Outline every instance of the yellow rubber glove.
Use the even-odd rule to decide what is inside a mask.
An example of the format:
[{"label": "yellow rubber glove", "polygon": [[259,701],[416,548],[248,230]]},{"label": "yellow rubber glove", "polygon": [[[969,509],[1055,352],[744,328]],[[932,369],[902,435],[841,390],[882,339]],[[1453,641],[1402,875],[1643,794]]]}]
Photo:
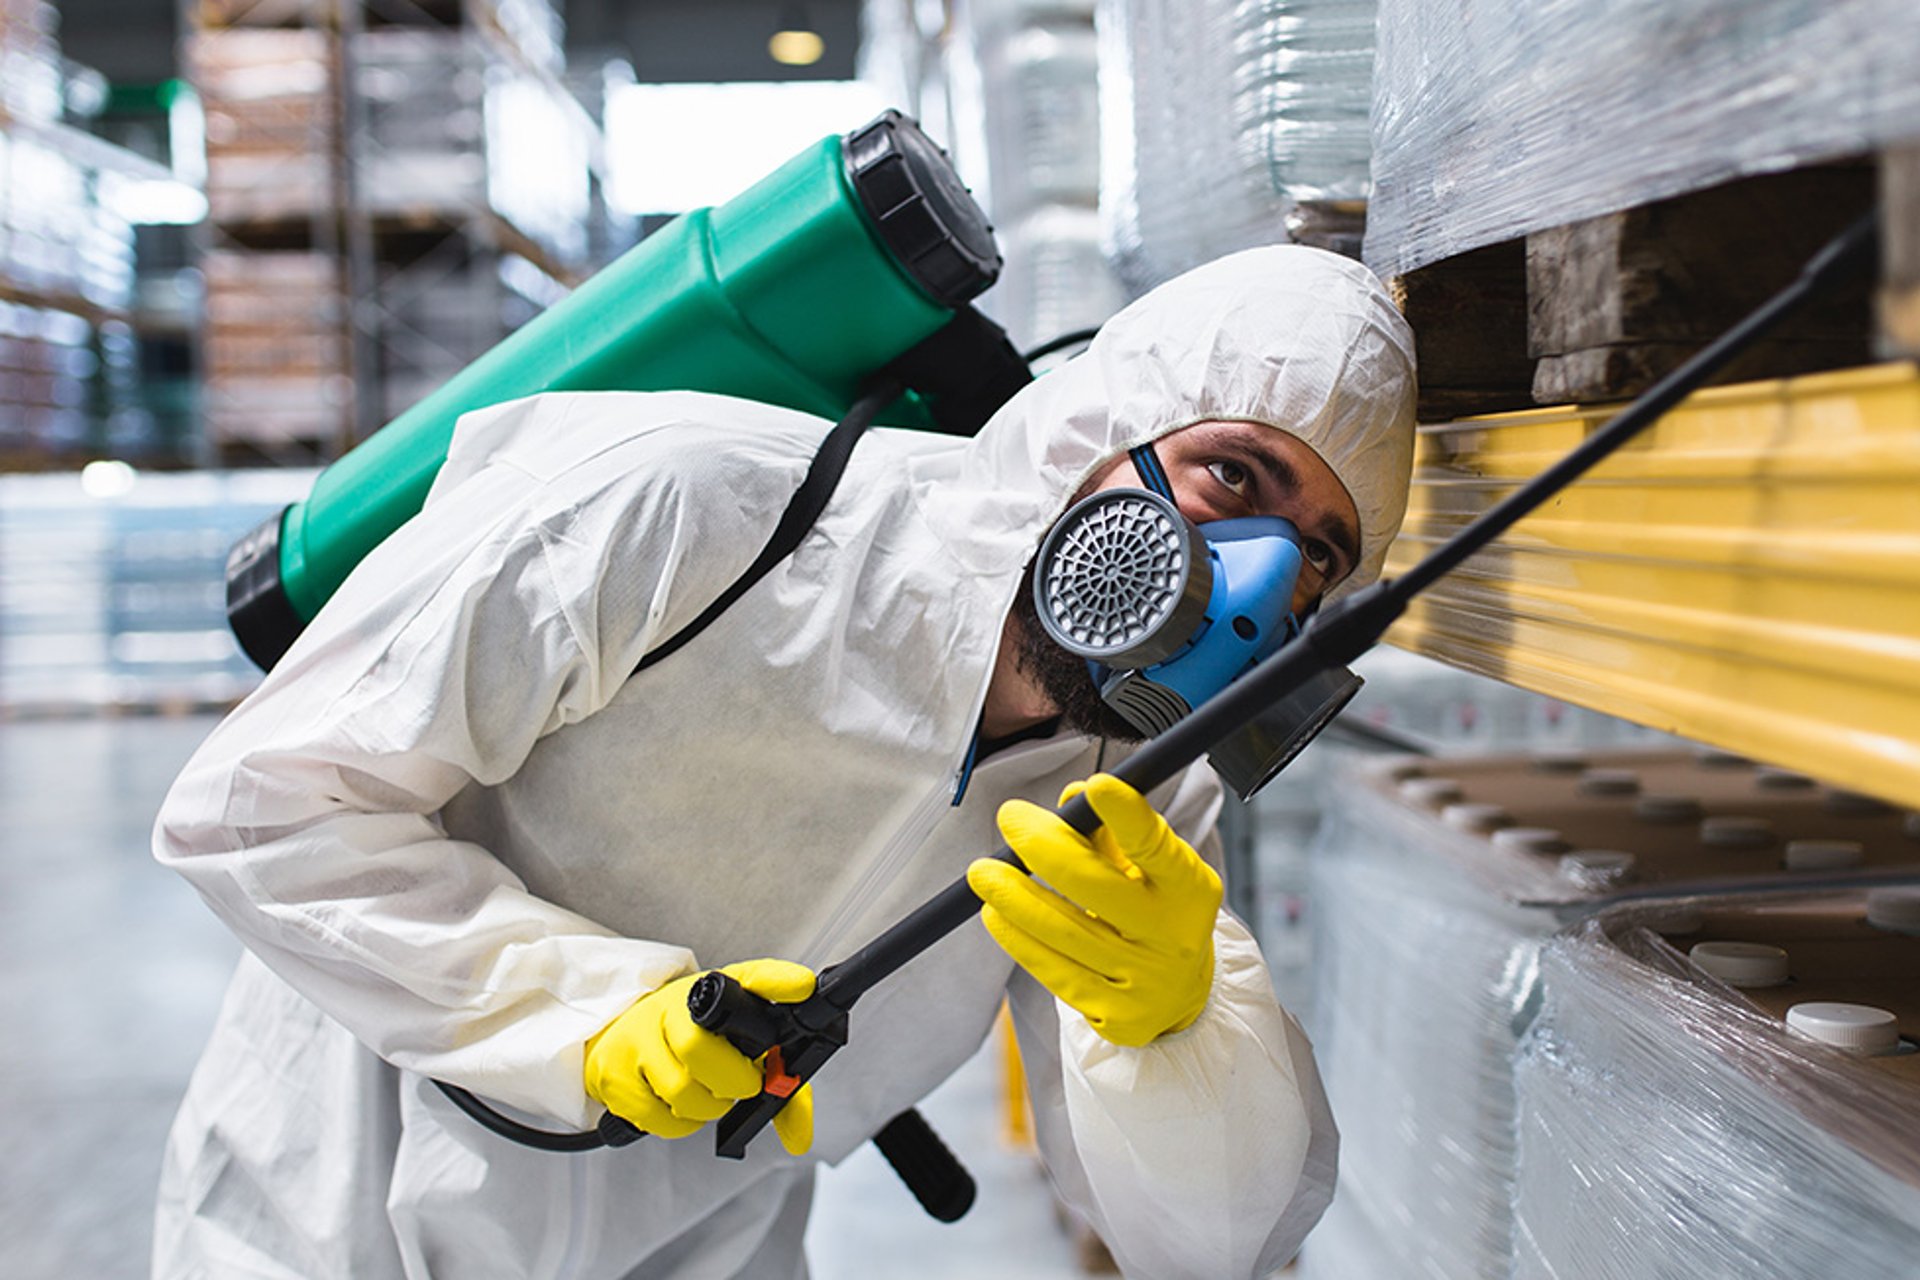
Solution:
[{"label": "yellow rubber glove", "polygon": [[[643,997],[586,1043],[584,1085],[589,1096],[645,1132],[668,1140],[684,1137],[725,1114],[735,1102],[762,1093],[762,1069],[723,1037],[695,1025],[687,1006],[688,992],[699,975],[675,980]],[[804,966],[780,960],[758,960],[729,965],[721,969],[755,995],[781,1003],[801,1002],[814,994],[816,975]],[[813,1100],[810,1085],[802,1085],[773,1120],[774,1129],[790,1155],[805,1154],[813,1137]]]},{"label": "yellow rubber glove", "polygon": [[1213,928],[1222,897],[1221,879],[1136,790],[1110,775],[1098,774],[1062,793],[1062,804],[1082,790],[1103,824],[1092,839],[1078,833],[1054,813],[1025,801],[1007,801],[996,815],[1003,839],[1033,872],[1032,877],[997,859],[976,859],[967,870],[968,885],[983,902],[982,920],[997,943],[1052,993],[1084,1015],[1099,1034],[1117,1045],[1138,1046],[1191,1025],[1206,1005],[1213,978]]}]

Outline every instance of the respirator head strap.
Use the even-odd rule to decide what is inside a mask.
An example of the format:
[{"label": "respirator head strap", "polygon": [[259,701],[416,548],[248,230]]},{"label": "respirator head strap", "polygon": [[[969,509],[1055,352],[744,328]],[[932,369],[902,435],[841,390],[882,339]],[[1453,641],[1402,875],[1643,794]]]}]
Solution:
[{"label": "respirator head strap", "polygon": [[1149,442],[1129,450],[1129,457],[1142,481],[1143,487],[1171,502],[1177,501],[1169,479],[1159,459],[1153,443]]}]

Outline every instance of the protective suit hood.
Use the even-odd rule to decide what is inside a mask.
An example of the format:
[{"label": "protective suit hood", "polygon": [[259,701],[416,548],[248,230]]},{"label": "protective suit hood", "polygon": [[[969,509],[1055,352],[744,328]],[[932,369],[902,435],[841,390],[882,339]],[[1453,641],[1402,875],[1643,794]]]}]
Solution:
[{"label": "protective suit hood", "polygon": [[1023,389],[996,413],[964,451],[957,474],[932,487],[928,519],[962,561],[979,573],[1002,573],[1022,568],[1043,533],[1100,465],[1129,449],[1204,420],[1245,420],[1287,431],[1314,449],[1339,477],[1355,503],[1362,538],[1359,562],[1336,596],[1375,580],[1404,513],[1413,452],[1414,350],[1411,332],[1370,270],[1347,258],[1304,246],[1269,246],[1223,257],[1153,289],[1109,320],[1087,350]]}]

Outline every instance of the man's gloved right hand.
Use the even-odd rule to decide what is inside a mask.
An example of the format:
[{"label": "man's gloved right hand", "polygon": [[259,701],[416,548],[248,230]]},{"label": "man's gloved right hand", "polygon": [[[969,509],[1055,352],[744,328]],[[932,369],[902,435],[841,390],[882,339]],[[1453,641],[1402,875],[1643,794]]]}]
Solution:
[{"label": "man's gloved right hand", "polygon": [[[762,1092],[762,1070],[724,1038],[695,1025],[688,1010],[688,993],[699,974],[675,980],[645,996],[586,1042],[584,1085],[589,1096],[646,1133],[668,1139],[684,1137],[725,1114],[735,1102]],[[817,977],[806,967],[781,960],[757,960],[725,966],[722,970],[755,995],[785,1004],[805,1000],[813,994]],[[813,1122],[811,1085],[800,1087],[773,1120],[774,1129],[789,1154],[802,1155],[811,1145]]]}]

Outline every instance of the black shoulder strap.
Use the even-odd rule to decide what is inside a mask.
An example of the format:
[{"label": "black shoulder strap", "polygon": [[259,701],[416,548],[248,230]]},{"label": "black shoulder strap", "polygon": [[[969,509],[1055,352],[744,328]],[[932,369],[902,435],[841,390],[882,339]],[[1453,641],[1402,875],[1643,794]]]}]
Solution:
[{"label": "black shoulder strap", "polygon": [[767,543],[752,564],[693,620],[642,657],[632,673],[636,674],[681,648],[715,620],[778,563],[796,549],[824,509],[846,467],[855,444],[880,411],[900,395],[902,387],[889,379],[864,394],[823,440],[803,480],[790,499]]},{"label": "black shoulder strap", "polygon": [[[635,675],[689,642],[801,543],[826,505],[846,467],[855,444],[878,413],[901,394],[902,385],[889,379],[874,387],[851,407],[847,415],[828,433],[770,537],[752,564],[693,620],[647,654],[636,664]],[[915,1109],[898,1114],[874,1139],[887,1159],[925,1209],[942,1222],[952,1222],[967,1212],[975,1198],[975,1181]],[[586,1149],[600,1145],[598,1133],[559,1135],[530,1130],[494,1113],[465,1090],[435,1081],[461,1108],[488,1128],[526,1144],[567,1150]]]}]

